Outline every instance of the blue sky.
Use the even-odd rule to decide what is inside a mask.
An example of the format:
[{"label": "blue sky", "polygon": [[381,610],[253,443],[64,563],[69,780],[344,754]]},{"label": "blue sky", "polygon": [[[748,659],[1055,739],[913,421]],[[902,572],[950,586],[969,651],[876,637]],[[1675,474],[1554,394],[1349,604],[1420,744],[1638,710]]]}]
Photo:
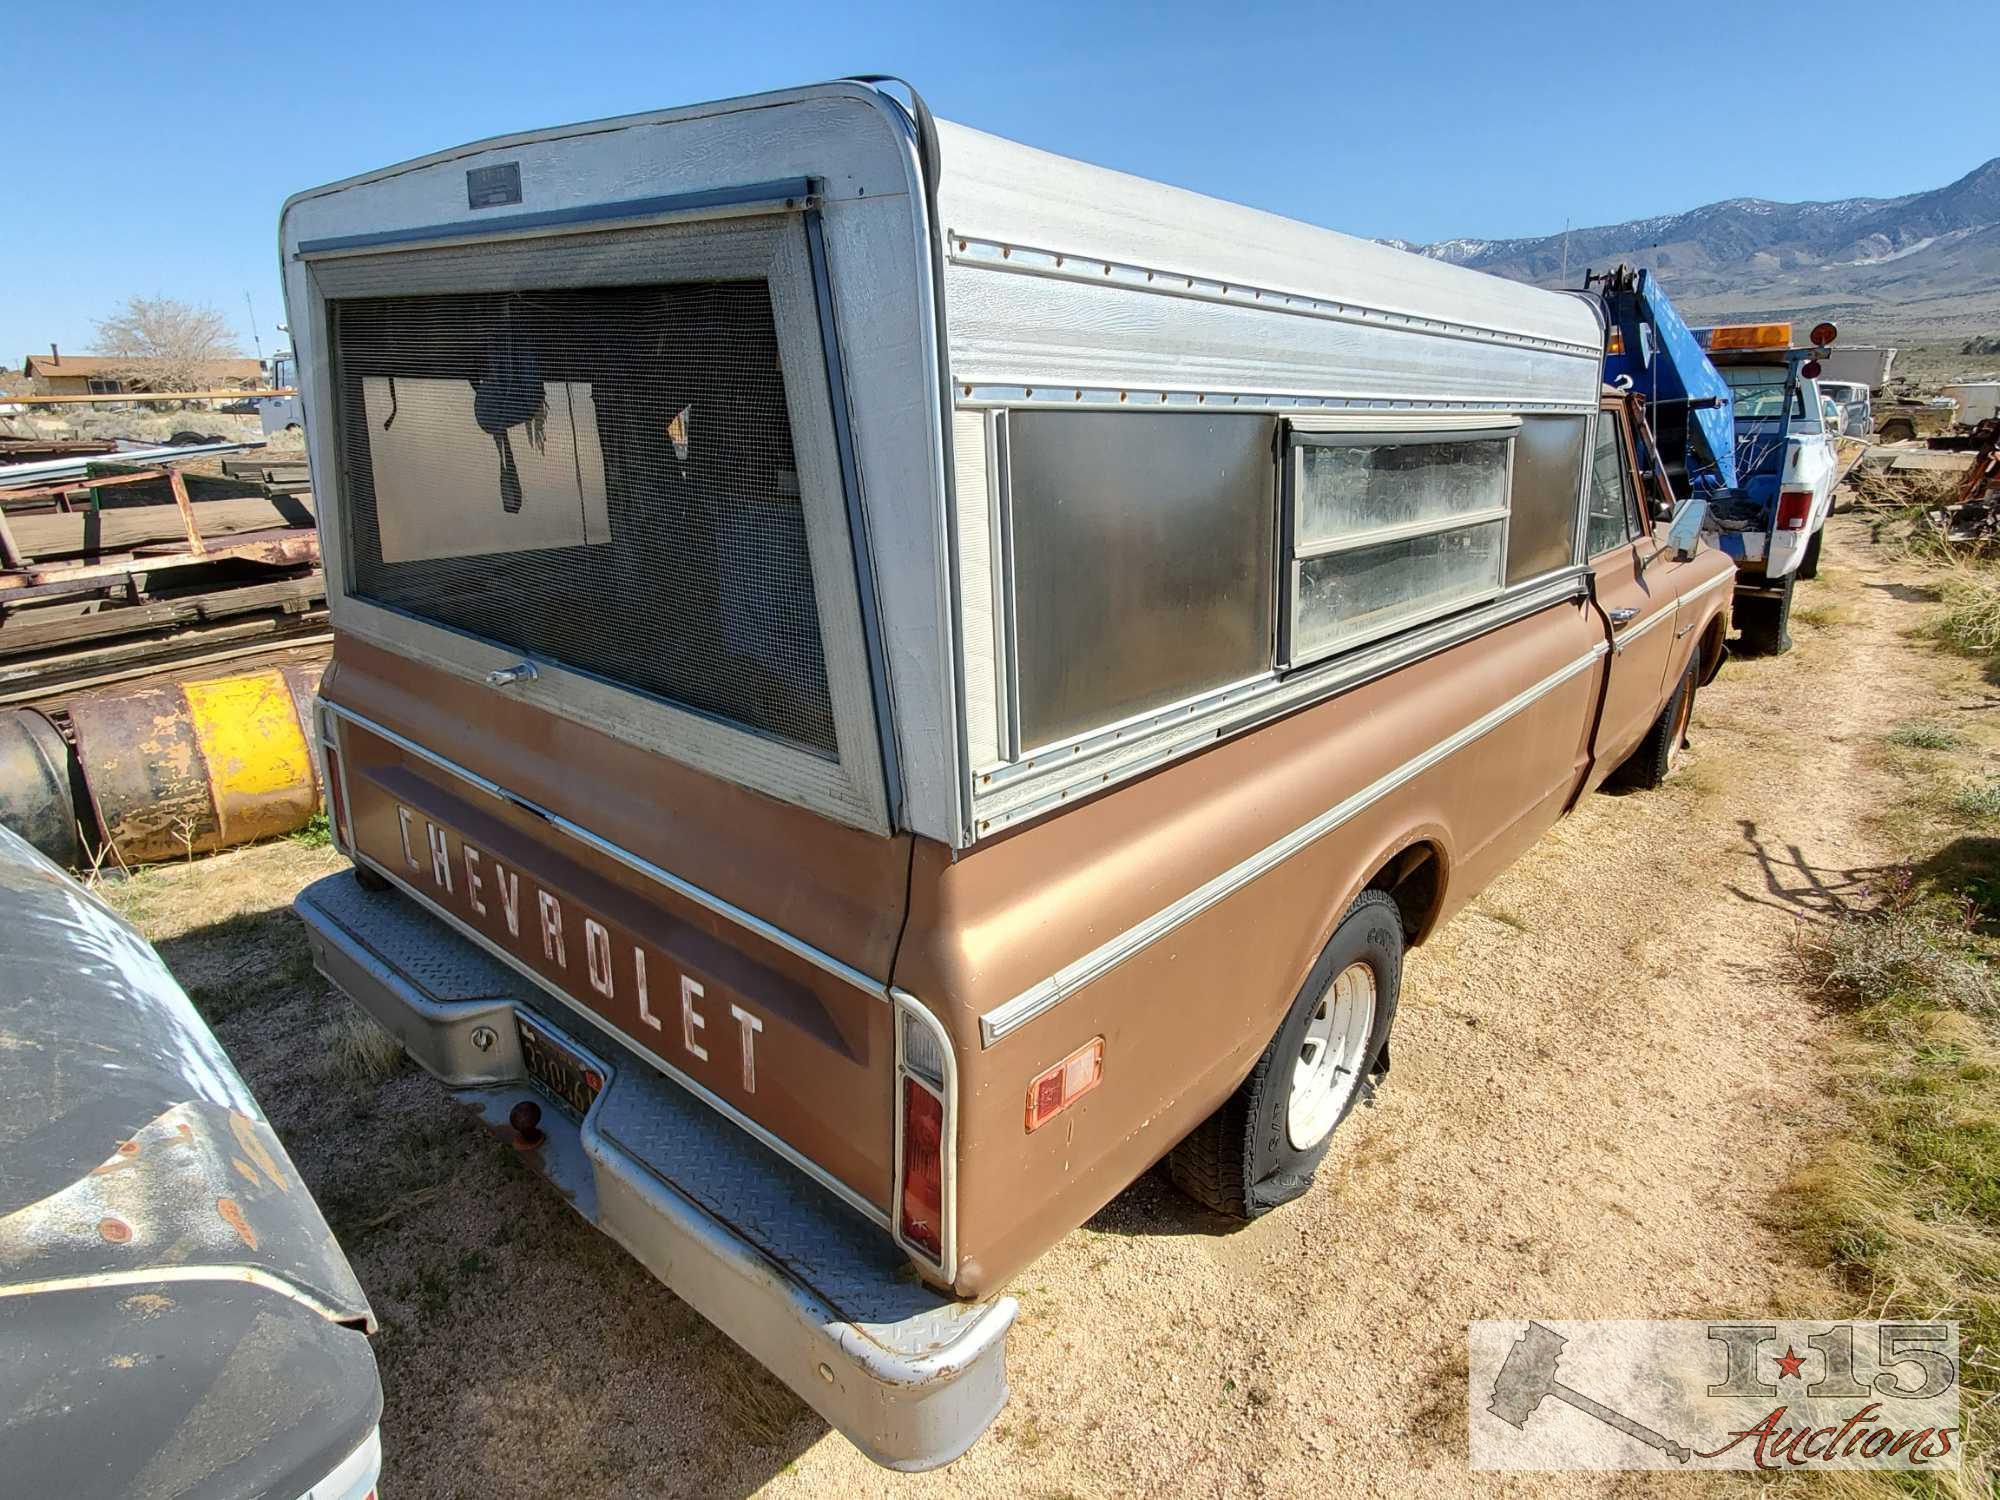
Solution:
[{"label": "blue sky", "polygon": [[[279,204],[294,190],[495,133],[708,99],[863,71],[909,77],[941,115],[1030,143],[1356,233],[1415,239],[1532,234],[1688,208],[1738,194],[1788,199],[1897,194],[1942,185],[2000,151],[1992,59],[2000,21],[1987,6],[1916,12],[1843,0],[1738,7],[1530,6],[1438,0],[1425,6],[1166,4],[1145,8],[1031,3],[907,7],[753,3],[616,5],[307,3],[190,6],[13,2],[0,17],[0,96],[9,100],[10,148],[0,182],[0,364],[54,342],[86,350],[95,320],[135,293],[212,303],[249,338],[248,290],[267,353],[282,319],[273,239]],[[1908,61],[1881,56],[1889,32]]]}]

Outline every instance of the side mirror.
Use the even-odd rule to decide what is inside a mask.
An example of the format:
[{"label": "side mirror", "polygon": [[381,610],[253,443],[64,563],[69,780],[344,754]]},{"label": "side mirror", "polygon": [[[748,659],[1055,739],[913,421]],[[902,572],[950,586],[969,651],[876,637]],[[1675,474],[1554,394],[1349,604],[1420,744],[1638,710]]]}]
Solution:
[{"label": "side mirror", "polygon": [[1692,559],[1699,550],[1701,536],[1708,523],[1709,514],[1707,501],[1700,498],[1691,498],[1682,504],[1673,517],[1665,544],[1683,561]]}]

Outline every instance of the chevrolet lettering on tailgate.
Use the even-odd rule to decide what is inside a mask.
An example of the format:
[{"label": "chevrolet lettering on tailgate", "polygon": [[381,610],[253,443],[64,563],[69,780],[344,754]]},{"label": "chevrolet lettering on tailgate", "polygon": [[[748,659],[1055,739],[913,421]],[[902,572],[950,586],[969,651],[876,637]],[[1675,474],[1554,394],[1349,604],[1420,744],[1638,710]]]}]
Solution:
[{"label": "chevrolet lettering on tailgate", "polygon": [[[464,904],[484,923],[491,923],[496,905],[510,945],[522,944],[523,924],[520,873],[458,837],[455,860],[449,831],[398,802],[396,808],[402,855],[408,871],[427,874],[436,892],[448,898],[459,894],[457,865],[462,871]],[[654,989],[661,969],[657,964],[650,982],[646,950],[633,939],[613,936],[610,926],[573,906],[568,914],[569,931],[581,931],[582,962],[591,990],[610,1005],[620,1000],[620,973],[625,975],[640,1024],[663,1034],[668,1025],[654,1008]],[[677,990],[669,1004],[685,1054],[702,1063],[710,1060],[706,988],[700,980],[666,970]],[[535,888],[529,943],[538,942],[543,960],[568,973],[571,947],[562,898],[546,889]],[[732,1000],[726,1008],[739,1036],[742,1090],[756,1093],[756,1037],[765,1029],[762,1019]]]},{"label": "chevrolet lettering on tailgate", "polygon": [[674,963],[587,908],[554,892],[458,833],[396,801],[396,826],[405,876],[518,958],[535,958],[564,976],[580,976],[599,1000],[595,1007],[627,1029],[655,1033],[655,1052],[677,1051],[693,1062],[709,1062],[718,1050],[734,1050],[743,1092],[756,1095],[756,1045],[765,1020],[735,1000],[710,999],[707,983],[677,969]]}]

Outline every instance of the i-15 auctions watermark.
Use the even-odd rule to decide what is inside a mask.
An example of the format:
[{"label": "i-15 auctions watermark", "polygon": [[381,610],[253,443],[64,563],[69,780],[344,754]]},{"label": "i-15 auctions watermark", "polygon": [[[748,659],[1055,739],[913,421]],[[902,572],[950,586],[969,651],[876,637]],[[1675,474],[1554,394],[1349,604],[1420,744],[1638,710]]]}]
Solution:
[{"label": "i-15 auctions watermark", "polygon": [[1901,1321],[1513,1321],[1475,1321],[1468,1330],[1470,1460],[1473,1468],[1514,1470],[1732,1468],[1778,1471],[1845,1468],[1954,1469],[1961,1463],[1957,1323]]}]

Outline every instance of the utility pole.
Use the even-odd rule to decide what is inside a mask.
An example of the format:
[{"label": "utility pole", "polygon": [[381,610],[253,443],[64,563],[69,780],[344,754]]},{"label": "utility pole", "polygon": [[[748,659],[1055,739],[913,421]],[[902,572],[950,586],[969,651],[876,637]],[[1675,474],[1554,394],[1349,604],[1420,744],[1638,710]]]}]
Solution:
[{"label": "utility pole", "polygon": [[254,348],[261,368],[263,364],[263,358],[261,346],[261,339],[258,329],[257,316],[255,312],[253,299],[249,290],[245,288],[244,295],[249,316]]}]

